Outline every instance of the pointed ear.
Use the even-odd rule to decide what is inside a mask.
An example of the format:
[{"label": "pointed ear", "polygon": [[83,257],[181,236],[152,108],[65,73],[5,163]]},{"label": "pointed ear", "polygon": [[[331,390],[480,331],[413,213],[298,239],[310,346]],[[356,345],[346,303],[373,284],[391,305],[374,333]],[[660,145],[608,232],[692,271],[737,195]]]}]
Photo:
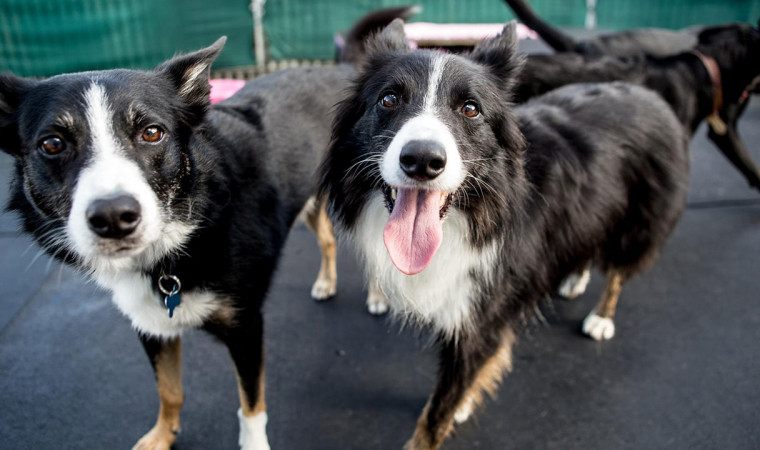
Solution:
[{"label": "pointed ear", "polygon": [[411,51],[403,28],[404,24],[402,19],[396,18],[380,32],[369,38],[366,45],[368,55],[373,56],[383,53],[390,53],[401,52],[405,53]]},{"label": "pointed ear", "polygon": [[210,87],[209,82],[211,65],[223,48],[227,38],[222,37],[209,47],[184,55],[177,56],[161,64],[155,71],[168,77],[174,84],[177,90],[177,94],[184,99],[188,104],[196,106],[206,106],[209,102]]},{"label": "pointed ear", "polygon": [[12,155],[17,155],[20,151],[20,140],[18,132],[17,119],[18,109],[25,91],[33,87],[37,82],[33,80],[17,77],[9,73],[0,74],[0,150]]},{"label": "pointed ear", "polygon": [[511,83],[514,79],[524,63],[524,55],[518,53],[517,48],[518,38],[517,40],[516,29],[517,25],[515,21],[510,21],[505,26],[500,34],[490,39],[483,41],[476,46],[470,55],[470,59],[478,63],[486,66],[498,77],[502,80]]}]

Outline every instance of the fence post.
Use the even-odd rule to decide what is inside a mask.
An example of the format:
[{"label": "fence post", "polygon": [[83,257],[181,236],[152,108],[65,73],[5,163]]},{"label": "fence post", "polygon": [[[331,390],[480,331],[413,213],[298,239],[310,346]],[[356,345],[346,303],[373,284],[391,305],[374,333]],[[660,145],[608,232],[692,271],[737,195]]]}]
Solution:
[{"label": "fence post", "polygon": [[597,24],[596,9],[597,0],[586,0],[586,9],[585,24],[585,28],[590,29],[595,29]]},{"label": "fence post", "polygon": [[257,66],[264,67],[266,63],[266,51],[264,39],[264,29],[263,25],[264,5],[267,0],[251,0],[251,7],[253,23],[254,54]]}]

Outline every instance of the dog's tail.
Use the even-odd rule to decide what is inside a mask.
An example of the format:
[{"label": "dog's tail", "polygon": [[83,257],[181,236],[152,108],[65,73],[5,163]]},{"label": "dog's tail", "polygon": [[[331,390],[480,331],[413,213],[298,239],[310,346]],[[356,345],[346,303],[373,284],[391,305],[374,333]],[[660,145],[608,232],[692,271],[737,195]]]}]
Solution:
[{"label": "dog's tail", "polygon": [[524,0],[504,0],[513,11],[519,20],[525,25],[533,30],[550,46],[556,51],[561,52],[566,52],[573,51],[577,45],[576,41],[548,23],[538,16],[530,5]]},{"label": "dog's tail", "polygon": [[365,52],[365,42],[368,37],[381,30],[395,19],[400,18],[405,21],[422,10],[420,6],[408,5],[406,6],[387,8],[375,10],[362,17],[346,32],[341,36],[336,36],[336,42],[338,49],[338,62],[356,63],[362,58]]}]

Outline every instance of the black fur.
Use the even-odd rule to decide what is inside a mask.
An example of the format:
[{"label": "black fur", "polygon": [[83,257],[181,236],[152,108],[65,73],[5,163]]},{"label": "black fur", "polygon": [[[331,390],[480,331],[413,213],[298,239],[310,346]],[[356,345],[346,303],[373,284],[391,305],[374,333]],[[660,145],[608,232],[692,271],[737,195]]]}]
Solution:
[{"label": "black fur", "polygon": [[[482,368],[506,342],[522,313],[556,288],[566,275],[592,259],[602,268],[618,271],[628,278],[649,266],[675,225],[685,203],[688,173],[687,137],[670,109],[655,93],[633,85],[619,83],[579,85],[561,89],[519,107],[510,105],[511,87],[521,67],[511,26],[501,36],[480,45],[469,55],[447,57],[438,94],[436,115],[454,135],[461,158],[486,163],[465,165],[465,172],[481,181],[477,184],[462,183],[454,194],[450,210],[463,214],[469,223],[465,239],[472,250],[496,246],[496,262],[490,267],[470,272],[475,288],[467,294],[471,309],[471,327],[463,326],[454,333],[440,332],[438,338],[441,349],[438,384],[407,448],[417,449],[437,448],[451,427],[453,412],[463,401]],[[375,49],[358,77],[351,95],[340,105],[334,125],[332,144],[321,170],[321,189],[326,195],[339,225],[354,237],[368,202],[385,184],[374,157],[384,154],[396,132],[411,118],[419,114],[434,51],[410,52],[393,23],[370,47]],[[464,120],[458,110],[466,100],[476,100],[483,114],[475,120]],[[400,107],[387,111],[378,102],[387,91],[401,96]]]}]

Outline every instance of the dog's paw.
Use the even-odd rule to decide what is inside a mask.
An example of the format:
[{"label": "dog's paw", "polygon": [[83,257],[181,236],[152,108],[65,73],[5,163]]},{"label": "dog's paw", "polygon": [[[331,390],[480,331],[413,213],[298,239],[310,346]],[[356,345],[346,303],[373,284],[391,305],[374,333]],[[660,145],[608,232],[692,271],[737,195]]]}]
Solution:
[{"label": "dog's paw", "polygon": [[331,298],[335,296],[337,291],[337,282],[334,280],[321,279],[317,279],[314,284],[311,291],[311,295],[314,300],[319,301],[323,301]]},{"label": "dog's paw", "polygon": [[574,273],[565,278],[559,288],[559,294],[564,297],[569,299],[573,299],[584,293],[590,280],[590,270],[586,269],[581,274]]},{"label": "dog's paw", "polygon": [[612,319],[599,316],[594,312],[592,311],[586,318],[583,323],[583,333],[598,341],[605,340],[609,340],[613,338],[615,333],[615,326]]},{"label": "dog's paw", "polygon": [[176,434],[180,431],[173,432],[167,427],[156,425],[133,446],[132,450],[169,450],[176,439]]},{"label": "dog's paw", "polygon": [[463,403],[456,411],[454,415],[454,420],[457,424],[461,424],[465,422],[469,419],[473,412],[473,399],[468,397]]},{"label": "dog's paw", "polygon": [[240,424],[239,445],[242,450],[270,450],[266,432],[267,414],[262,412],[250,417],[244,416],[241,409],[238,409],[238,415]]},{"label": "dog's paw", "polygon": [[377,290],[371,290],[368,295],[366,303],[367,305],[368,312],[373,315],[382,315],[388,312],[389,308],[389,301],[381,291]]}]

